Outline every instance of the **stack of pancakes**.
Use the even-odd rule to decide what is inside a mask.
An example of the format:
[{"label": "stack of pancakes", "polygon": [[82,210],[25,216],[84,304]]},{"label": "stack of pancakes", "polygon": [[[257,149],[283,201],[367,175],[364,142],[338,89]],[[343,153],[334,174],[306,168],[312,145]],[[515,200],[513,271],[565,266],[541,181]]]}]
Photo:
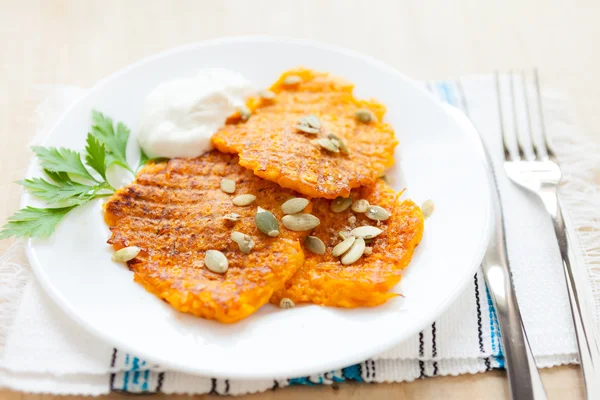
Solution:
[{"label": "stack of pancakes", "polygon": [[[272,87],[269,95],[248,100],[251,116],[233,115],[212,140],[216,150],[194,159],[175,159],[145,166],[132,184],[119,190],[106,205],[105,220],[111,228],[112,236],[108,241],[116,249],[137,245],[143,251],[127,264],[135,274],[135,280],[180,311],[231,324],[248,316],[270,301],[279,305],[281,299],[339,307],[377,306],[397,295],[388,291],[400,281],[402,270],[409,262],[423,232],[423,214],[411,200],[399,201],[399,195],[381,177],[394,162],[393,155],[397,143],[392,127],[382,121],[386,108],[378,102],[354,99],[352,84],[327,74],[304,69],[285,72]],[[257,207],[271,211],[280,222],[283,215],[281,205],[292,197],[303,197],[310,200],[303,212],[316,216],[321,221],[317,227],[308,231],[291,231],[282,226],[278,236],[270,237],[258,230],[255,223]],[[364,225],[375,225],[384,232],[368,242],[369,252],[350,265],[344,265],[332,253],[333,247],[341,241],[340,234]],[[349,207],[341,212],[331,211],[332,200],[349,197],[356,200],[364,199],[387,210],[392,215],[384,221],[375,221]],[[206,250],[220,250],[228,259],[229,267],[224,274],[212,272],[203,265]],[[249,255],[242,253],[230,236],[233,230],[250,235],[256,244]],[[332,152],[318,145],[317,141],[332,134],[343,142],[349,151]],[[315,134],[298,130],[298,121],[310,115],[317,116],[321,125]],[[325,254],[315,254],[305,247],[305,238],[310,235],[319,238],[326,246]],[[256,195],[256,201],[246,207],[234,206],[231,199],[240,194]],[[223,178],[236,181],[235,193],[229,194],[219,188]],[[358,109],[371,115],[369,122],[360,121],[356,116]],[[232,213],[240,215],[234,220],[222,217]]]}]

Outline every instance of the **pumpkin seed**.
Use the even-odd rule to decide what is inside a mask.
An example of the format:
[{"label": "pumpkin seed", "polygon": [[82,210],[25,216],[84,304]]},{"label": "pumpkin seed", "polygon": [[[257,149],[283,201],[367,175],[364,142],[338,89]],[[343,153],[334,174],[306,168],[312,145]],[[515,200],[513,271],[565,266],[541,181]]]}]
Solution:
[{"label": "pumpkin seed", "polygon": [[320,131],[319,129],[308,127],[310,126],[302,125],[299,124],[295,126],[296,129],[302,132],[314,135],[318,134]]},{"label": "pumpkin seed", "polygon": [[380,221],[384,221],[388,219],[391,215],[391,213],[385,209],[379,206],[370,206],[367,211],[365,215],[369,218],[373,220]]},{"label": "pumpkin seed", "polygon": [[237,206],[245,206],[249,205],[255,201],[257,197],[251,194],[243,194],[235,197],[232,201],[233,204]]},{"label": "pumpkin seed", "polygon": [[314,253],[318,255],[322,255],[326,252],[326,247],[322,240],[315,236],[307,236],[305,240],[305,245],[307,249]]},{"label": "pumpkin seed", "polygon": [[244,105],[239,108],[239,111],[241,120],[246,121],[250,118],[252,114],[250,110],[247,106]]},{"label": "pumpkin seed", "polygon": [[236,186],[236,182],[230,179],[222,179],[220,183],[220,187],[223,192],[228,193],[230,194],[235,192]]},{"label": "pumpkin seed", "polygon": [[359,213],[363,213],[367,212],[368,208],[369,208],[370,204],[366,199],[360,199],[355,201],[354,201],[352,205],[352,211]]},{"label": "pumpkin seed", "polygon": [[302,198],[292,198],[281,204],[281,208],[284,214],[295,214],[301,212],[309,204],[309,200]]},{"label": "pumpkin seed", "polygon": [[350,249],[350,248],[354,243],[356,239],[354,236],[350,236],[335,246],[332,251],[332,256],[337,257],[343,254]]},{"label": "pumpkin seed", "polygon": [[311,134],[315,134],[319,133],[322,125],[320,119],[314,115],[310,114],[298,120],[296,127],[300,131]]},{"label": "pumpkin seed", "polygon": [[280,232],[279,228],[279,224],[275,216],[271,212],[264,209],[258,206],[257,211],[255,218],[255,222],[258,229],[262,232],[271,237],[278,236]]},{"label": "pumpkin seed", "polygon": [[295,307],[295,303],[290,299],[288,298],[283,298],[280,300],[279,307],[282,309],[290,309]]},{"label": "pumpkin seed", "polygon": [[282,218],[282,222],[285,227],[293,231],[303,231],[310,230],[318,226],[320,222],[318,218],[310,214],[298,213],[299,214],[287,215]]},{"label": "pumpkin seed", "polygon": [[348,251],[342,256],[341,261],[343,265],[349,265],[357,261],[363,255],[365,248],[365,242],[363,238],[359,237],[355,241]]},{"label": "pumpkin seed", "polygon": [[345,154],[349,154],[349,150],[348,149],[344,143],[340,138],[333,134],[328,134],[328,138],[338,147],[341,152]]},{"label": "pumpkin seed", "polygon": [[330,205],[330,209],[335,213],[340,213],[346,210],[350,207],[352,203],[352,198],[350,197],[346,198],[340,197],[338,197],[332,201]]},{"label": "pumpkin seed", "polygon": [[208,250],[205,254],[204,263],[207,268],[211,271],[217,273],[225,273],[228,268],[228,261],[225,255],[221,252],[217,250]]},{"label": "pumpkin seed", "polygon": [[250,236],[238,231],[233,231],[231,234],[231,240],[238,244],[240,251],[245,254],[249,254],[254,246],[255,246],[255,242],[253,240]]},{"label": "pumpkin seed", "polygon": [[326,138],[322,138],[317,140],[317,144],[324,149],[330,152],[337,153],[339,153],[339,147],[331,140]]},{"label": "pumpkin seed", "polygon": [[370,111],[366,109],[360,109],[355,112],[355,117],[359,122],[367,124],[374,120],[375,118],[371,111]]},{"label": "pumpkin seed", "polygon": [[236,213],[231,213],[223,216],[223,220],[224,219],[232,221],[238,221],[241,219],[241,215],[240,215]]},{"label": "pumpkin seed", "polygon": [[342,240],[345,240],[349,238],[349,237],[353,237],[350,232],[351,231],[341,231],[340,230],[339,235]]},{"label": "pumpkin seed", "polygon": [[369,246],[366,246],[364,250],[364,255],[371,255],[373,252],[373,248]]},{"label": "pumpkin seed", "polygon": [[299,76],[295,75],[288,75],[283,81],[282,83],[287,86],[291,85],[295,85],[300,83],[304,80]]},{"label": "pumpkin seed", "polygon": [[135,246],[128,246],[130,247],[125,247],[115,252],[112,256],[112,260],[116,262],[125,262],[129,261],[133,259],[139,254],[141,250],[139,247]]},{"label": "pumpkin seed", "polygon": [[383,232],[381,229],[372,226],[366,225],[367,226],[363,226],[353,229],[351,232],[352,235],[359,238],[367,239],[371,239],[377,236]]},{"label": "pumpkin seed", "polygon": [[265,100],[271,100],[275,99],[276,96],[275,93],[269,90],[262,90],[258,92],[259,97]]},{"label": "pumpkin seed", "polygon": [[426,219],[430,217],[432,214],[435,208],[434,204],[432,200],[426,200],[422,205],[421,207],[423,214]]}]

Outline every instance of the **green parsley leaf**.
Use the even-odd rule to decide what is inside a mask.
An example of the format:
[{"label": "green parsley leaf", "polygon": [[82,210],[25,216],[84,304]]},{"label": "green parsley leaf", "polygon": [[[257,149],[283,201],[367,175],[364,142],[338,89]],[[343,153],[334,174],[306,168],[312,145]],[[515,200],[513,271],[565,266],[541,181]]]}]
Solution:
[{"label": "green parsley leaf", "polygon": [[55,172],[47,170],[43,170],[54,182],[59,183],[68,183],[73,182],[70,178],[67,173],[61,172]]},{"label": "green parsley leaf", "polygon": [[93,186],[86,185],[75,182],[63,182],[55,184],[49,182],[41,178],[33,178],[16,182],[22,185],[31,193],[35,196],[46,201],[50,204],[54,204],[63,201],[68,201],[72,204],[75,203],[79,204],[82,200],[86,198],[92,193],[107,187],[105,183]]},{"label": "green parsley leaf", "polygon": [[130,130],[121,122],[118,123],[115,131],[112,119],[93,109],[92,114],[93,127],[92,125],[92,133],[99,141],[103,143],[106,149],[108,161],[108,165],[116,164],[125,168],[134,173],[134,172],[128,164],[126,157],[126,148],[130,133]]},{"label": "green parsley leaf", "polygon": [[85,157],[87,165],[94,169],[97,173],[98,172],[103,179],[106,180],[106,170],[107,166],[106,153],[105,146],[95,137],[90,133],[88,133],[86,141],[86,155]]},{"label": "green parsley leaf", "polygon": [[143,149],[140,149],[141,153],[140,155],[140,159],[138,167],[138,169],[147,164],[147,163],[150,159],[149,156],[145,153]]},{"label": "green parsley leaf", "polygon": [[0,232],[0,239],[5,239],[12,236],[21,237],[49,237],[53,232],[60,221],[65,217],[68,212],[78,206],[73,204],[73,206],[54,208],[37,208],[28,206],[20,210],[11,217],[9,219],[7,223]]},{"label": "green parsley leaf", "polygon": [[93,181],[98,182],[88,171],[83,164],[79,153],[69,149],[37,146],[33,146],[32,149],[40,160],[42,167],[46,170],[53,172],[61,172],[73,174]]}]

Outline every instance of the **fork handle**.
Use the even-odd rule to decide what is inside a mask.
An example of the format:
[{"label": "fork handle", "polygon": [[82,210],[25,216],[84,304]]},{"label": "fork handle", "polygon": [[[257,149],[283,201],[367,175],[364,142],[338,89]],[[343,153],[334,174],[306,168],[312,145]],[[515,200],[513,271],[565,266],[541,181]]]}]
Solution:
[{"label": "fork handle", "polygon": [[555,190],[542,193],[542,199],[547,209],[551,215],[560,250],[570,304],[580,356],[580,362],[583,374],[587,399],[600,399],[600,362],[600,344],[597,337],[593,314],[590,305],[587,300],[586,279],[581,270],[577,268],[577,264],[571,251],[563,216],[556,191]]}]

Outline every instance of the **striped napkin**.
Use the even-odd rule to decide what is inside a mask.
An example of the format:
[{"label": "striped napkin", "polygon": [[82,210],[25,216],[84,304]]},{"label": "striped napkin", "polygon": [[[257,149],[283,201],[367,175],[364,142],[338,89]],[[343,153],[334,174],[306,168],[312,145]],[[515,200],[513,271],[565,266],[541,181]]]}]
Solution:
[{"label": "striped napkin", "polygon": [[[115,391],[133,393],[212,393],[238,395],[294,385],[315,385],[346,381],[371,382],[398,382],[433,376],[477,373],[505,366],[497,318],[481,273],[477,272],[463,293],[441,318],[410,339],[385,353],[356,365],[308,376],[274,380],[242,381],[197,376],[166,370],[96,339],[67,318],[45,295],[33,278],[24,256],[22,243],[18,242],[0,259],[0,386],[20,391],[65,394],[97,395]],[[576,345],[557,245],[550,220],[532,197],[516,187],[502,173],[497,178],[505,212],[509,254],[512,264],[517,295],[532,348],[539,366],[547,367],[576,362]],[[598,154],[598,147],[588,142],[576,131],[564,101],[554,93],[544,93],[548,133],[553,137],[567,183],[562,188],[562,201],[566,207],[580,262],[590,270],[590,282],[596,294],[600,293],[597,273],[591,267],[600,263],[600,254],[589,251],[600,241],[598,225],[590,216],[600,208],[600,194],[592,182],[592,170],[598,166],[597,157],[584,156]],[[501,171],[501,149],[496,92],[492,76],[478,76],[452,81],[426,83],[428,89],[441,100],[465,111],[478,128],[493,156],[497,171]],[[38,111],[42,135],[61,112],[84,93],[83,89],[68,87],[52,87]],[[525,124],[523,98],[517,100],[521,108],[517,116]],[[600,299],[596,298],[596,309],[600,310]]]}]

